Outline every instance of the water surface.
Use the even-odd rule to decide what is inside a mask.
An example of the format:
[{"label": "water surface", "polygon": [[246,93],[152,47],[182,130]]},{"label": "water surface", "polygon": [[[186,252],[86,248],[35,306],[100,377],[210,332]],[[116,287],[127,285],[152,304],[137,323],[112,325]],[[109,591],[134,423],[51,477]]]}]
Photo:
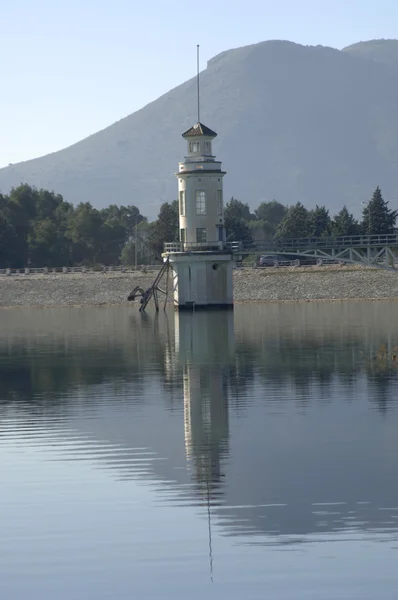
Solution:
[{"label": "water surface", "polygon": [[17,599],[194,598],[366,598],[395,599],[398,594],[398,303],[334,303],[236,306],[234,313],[139,314],[136,307],[8,310],[0,311],[0,457],[1,463],[0,598]]}]

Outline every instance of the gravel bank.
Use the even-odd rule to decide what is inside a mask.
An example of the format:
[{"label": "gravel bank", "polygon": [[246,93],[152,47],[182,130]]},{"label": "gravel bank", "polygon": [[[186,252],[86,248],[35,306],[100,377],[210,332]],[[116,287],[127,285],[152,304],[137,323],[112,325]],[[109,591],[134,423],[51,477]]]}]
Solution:
[{"label": "gravel bank", "polygon": [[[234,297],[236,302],[260,302],[357,299],[379,299],[398,298],[398,273],[357,267],[333,267],[262,269],[235,269],[234,274]],[[153,281],[156,272],[145,273],[111,273],[27,275],[0,277],[0,307],[39,306],[114,305],[126,303],[128,294],[137,284],[146,290]]]},{"label": "gravel bank", "polygon": [[236,301],[250,301],[255,302],[278,301],[341,300],[352,299],[391,299],[398,298],[398,273],[376,269],[371,269],[363,267],[333,267],[328,267],[265,269],[257,269],[234,272],[234,297]]},{"label": "gravel bank", "polygon": [[138,273],[115,274],[91,273],[87,274],[77,273],[37,275],[4,276],[0,278],[0,307],[33,306],[69,306],[92,305],[109,305],[126,303],[128,295],[136,285],[140,285],[143,289],[147,289],[153,282],[155,276],[155,272]]}]

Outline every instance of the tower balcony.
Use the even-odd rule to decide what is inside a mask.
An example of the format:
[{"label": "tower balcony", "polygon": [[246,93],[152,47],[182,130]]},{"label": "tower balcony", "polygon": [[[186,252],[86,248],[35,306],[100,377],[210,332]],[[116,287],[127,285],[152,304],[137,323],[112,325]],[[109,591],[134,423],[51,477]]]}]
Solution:
[{"label": "tower balcony", "polygon": [[182,254],[203,253],[228,253],[233,254],[238,252],[241,248],[241,242],[232,242],[218,241],[210,242],[166,242],[164,245],[164,255],[180,253]]},{"label": "tower balcony", "polygon": [[218,175],[225,175],[225,171],[222,170],[222,164],[220,161],[197,159],[199,160],[189,160],[179,163],[179,171],[174,174],[178,177],[183,175],[196,174],[200,177],[201,172],[204,173],[214,173]]}]

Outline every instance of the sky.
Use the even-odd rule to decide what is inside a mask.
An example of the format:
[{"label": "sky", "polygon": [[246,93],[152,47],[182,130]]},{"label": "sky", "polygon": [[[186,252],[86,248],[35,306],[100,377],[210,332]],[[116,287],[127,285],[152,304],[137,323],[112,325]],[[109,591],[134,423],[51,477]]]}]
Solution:
[{"label": "sky", "polygon": [[0,13],[0,167],[37,157],[66,147],[134,112],[194,75],[196,71],[196,44],[201,46],[201,69],[206,68],[206,61],[224,50],[271,39],[283,39],[307,45],[326,45],[339,49],[356,42],[370,39],[398,37],[398,0],[224,0],[192,3],[173,0],[59,0],[2,0]]}]

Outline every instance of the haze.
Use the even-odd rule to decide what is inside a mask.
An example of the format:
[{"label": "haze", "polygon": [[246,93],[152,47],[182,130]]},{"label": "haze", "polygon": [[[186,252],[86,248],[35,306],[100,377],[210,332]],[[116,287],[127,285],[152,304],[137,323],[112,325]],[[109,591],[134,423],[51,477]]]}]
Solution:
[{"label": "haze", "polygon": [[[60,0],[15,0],[2,5],[0,47],[2,58],[2,86],[0,120],[0,167],[37,157],[63,148],[107,126],[142,107],[194,75],[196,44],[201,44],[201,63],[204,68],[208,59],[225,50],[269,39],[283,39],[310,45],[320,44],[340,48],[360,40],[395,37],[398,17],[398,4],[392,0],[373,2],[361,0],[291,0],[269,1],[249,0],[237,3],[220,0],[211,4],[197,4],[154,0],[150,2]],[[192,121],[196,113],[192,107]]]}]

